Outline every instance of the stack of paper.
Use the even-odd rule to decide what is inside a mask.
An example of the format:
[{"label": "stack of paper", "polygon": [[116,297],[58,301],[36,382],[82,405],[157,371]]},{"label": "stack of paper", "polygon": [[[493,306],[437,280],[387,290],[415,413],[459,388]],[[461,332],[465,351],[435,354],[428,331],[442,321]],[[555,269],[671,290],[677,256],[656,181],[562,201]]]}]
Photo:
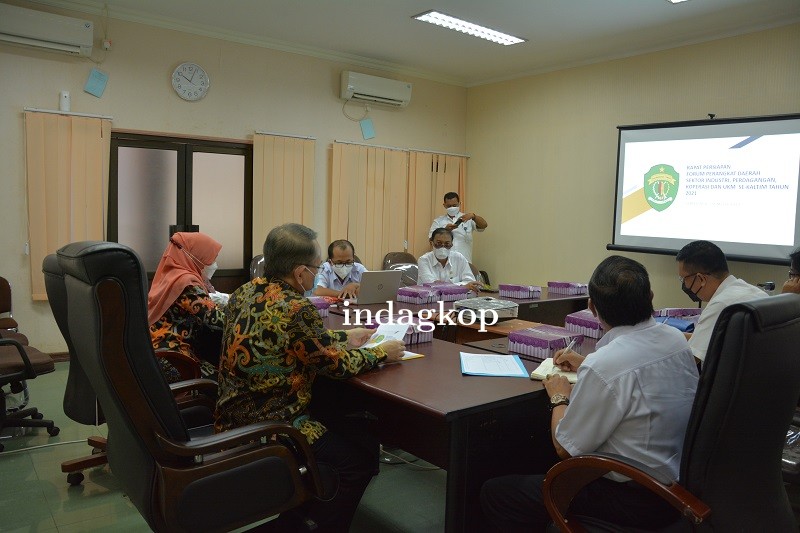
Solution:
[{"label": "stack of paper", "polygon": [[541,380],[545,379],[548,375],[560,375],[566,377],[570,383],[576,383],[577,379],[577,373],[564,371],[555,366],[552,358],[544,359],[537,368],[531,372],[530,377],[532,379]]},{"label": "stack of paper", "polygon": [[556,351],[566,348],[574,337],[577,341],[572,349],[578,353],[584,337],[580,334],[573,333],[562,327],[547,325],[542,325],[534,327],[510,332],[508,336],[508,348],[510,352],[518,353],[525,359],[536,361],[541,361],[548,357],[552,357]]}]

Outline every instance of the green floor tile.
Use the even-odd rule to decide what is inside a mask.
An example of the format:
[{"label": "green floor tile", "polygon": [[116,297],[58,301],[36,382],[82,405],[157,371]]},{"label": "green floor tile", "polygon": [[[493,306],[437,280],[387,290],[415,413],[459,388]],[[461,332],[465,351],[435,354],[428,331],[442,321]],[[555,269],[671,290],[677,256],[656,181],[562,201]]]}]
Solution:
[{"label": "green floor tile", "polygon": [[137,513],[131,513],[115,516],[106,516],[67,525],[62,525],[58,526],[58,533],[80,533],[97,532],[130,533],[142,533],[151,531],[144,519]]},{"label": "green floor tile", "polygon": [[58,527],[107,516],[122,516],[132,513],[139,513],[121,491],[104,487],[85,479],[82,485],[72,487],[66,484],[51,485],[50,490],[45,490],[45,495],[49,509]]},{"label": "green floor tile", "polygon": [[50,529],[57,527],[48,506],[41,482],[35,480],[29,482],[26,486],[20,487],[16,490],[13,498],[0,498],[0,531],[19,529],[36,532],[39,528]]}]

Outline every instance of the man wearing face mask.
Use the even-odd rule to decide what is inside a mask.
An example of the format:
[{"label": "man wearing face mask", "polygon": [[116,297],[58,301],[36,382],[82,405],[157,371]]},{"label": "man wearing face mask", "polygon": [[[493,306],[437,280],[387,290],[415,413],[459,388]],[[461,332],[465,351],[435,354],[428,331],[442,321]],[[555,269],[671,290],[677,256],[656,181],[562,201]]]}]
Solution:
[{"label": "man wearing face mask", "polygon": [[432,238],[434,230],[438,228],[444,228],[450,230],[453,235],[453,250],[463,255],[468,262],[472,262],[472,252],[473,236],[475,231],[484,231],[488,225],[485,219],[471,212],[465,213],[461,211],[459,195],[455,192],[449,192],[444,195],[444,204],[446,214],[438,217],[434,220],[429,231],[429,239]]},{"label": "man wearing face mask", "polygon": [[[225,325],[219,377],[219,395],[217,400],[215,430],[224,431],[262,421],[281,421],[293,425],[305,436],[323,473],[331,471],[335,489],[330,499],[309,501],[304,504],[302,514],[311,518],[321,532],[346,532],[365,489],[378,468],[378,440],[363,437],[352,420],[338,427],[342,420],[323,416],[325,407],[312,405],[312,388],[317,377],[344,379],[375,368],[381,363],[399,361],[404,351],[403,342],[395,340],[386,341],[373,348],[359,348],[371,337],[372,329],[327,330],[316,308],[303,294],[311,285],[322,264],[315,231],[300,224],[286,224],[271,230],[264,244],[264,276],[241,286],[231,296],[225,311]],[[304,530],[291,514],[285,513],[265,526],[270,531],[290,532]]]},{"label": "man wearing face mask", "polygon": [[[210,280],[217,268],[216,260],[222,245],[207,235],[199,232],[178,232],[171,237],[157,268],[148,295],[148,317],[152,342],[155,350],[178,351],[195,361],[200,367],[202,375],[215,378],[220,354],[223,319],[220,296],[211,285]],[[179,381],[182,377],[178,371],[169,361],[159,358],[160,368],[169,382]]]},{"label": "man wearing face mask", "polygon": [[447,282],[465,285],[475,292],[479,292],[482,286],[476,281],[468,262],[462,254],[453,250],[453,236],[451,231],[444,228],[439,228],[434,230],[430,239],[431,251],[421,256],[418,260],[418,284],[431,283],[438,281]]},{"label": "man wearing face mask", "polygon": [[709,302],[702,311],[693,333],[689,338],[689,344],[694,355],[700,362],[704,361],[714,327],[722,310],[730,305],[768,296],[764,291],[737,278],[729,273],[726,257],[719,247],[708,241],[693,241],[682,248],[676,256],[678,274],[683,292],[694,302]]},{"label": "man wearing face mask", "polygon": [[362,273],[367,270],[363,265],[355,261],[354,246],[347,240],[341,239],[332,242],[328,248],[328,259],[322,266],[319,274],[316,278],[313,294],[319,296],[333,296],[341,298],[352,298],[357,297]]}]

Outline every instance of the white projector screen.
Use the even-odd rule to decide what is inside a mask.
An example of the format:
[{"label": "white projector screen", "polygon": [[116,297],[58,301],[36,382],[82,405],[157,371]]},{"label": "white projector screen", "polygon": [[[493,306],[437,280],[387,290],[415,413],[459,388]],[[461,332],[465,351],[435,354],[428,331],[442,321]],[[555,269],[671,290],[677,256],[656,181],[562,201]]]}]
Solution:
[{"label": "white projector screen", "polygon": [[800,114],[783,116],[626,126],[619,126],[619,135],[613,241],[607,249],[667,254],[674,254],[692,240],[709,240],[720,246],[729,259],[772,264],[788,264],[788,254],[800,245],[800,226],[798,219],[800,168]]}]

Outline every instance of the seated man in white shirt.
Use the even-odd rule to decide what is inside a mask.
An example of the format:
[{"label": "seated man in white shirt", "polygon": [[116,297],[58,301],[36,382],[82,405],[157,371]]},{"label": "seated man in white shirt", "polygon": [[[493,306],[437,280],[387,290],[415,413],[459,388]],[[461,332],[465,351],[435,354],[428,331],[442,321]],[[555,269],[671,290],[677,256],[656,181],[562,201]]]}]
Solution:
[{"label": "seated man in white shirt", "polygon": [[421,256],[418,260],[418,283],[421,284],[439,281],[465,285],[475,292],[479,292],[482,286],[476,280],[473,274],[468,261],[461,253],[451,250],[453,246],[453,236],[450,230],[443,228],[439,228],[434,230],[429,240],[432,250]]},{"label": "seated man in white shirt", "polygon": [[460,198],[456,192],[449,192],[444,195],[444,206],[447,214],[435,218],[429,230],[429,238],[431,238],[434,230],[438,228],[443,228],[453,231],[453,249],[463,255],[468,262],[472,262],[473,235],[475,231],[482,232],[487,228],[488,224],[484,218],[472,212],[465,213],[461,211]]},{"label": "seated man in white shirt", "polygon": [[360,286],[361,274],[367,270],[362,264],[355,262],[354,246],[347,240],[341,239],[332,242],[328,248],[328,260],[322,264],[319,273],[315,279],[315,286],[313,294],[317,296],[330,296],[342,298],[354,298],[358,296]]},{"label": "seated man in white shirt", "polygon": [[[698,371],[686,340],[679,330],[657,322],[653,318],[652,293],[646,269],[633,259],[611,255],[596,268],[589,283],[589,309],[598,317],[605,332],[594,353],[583,357],[573,351],[560,350],[553,361],[564,370],[577,371],[577,382],[573,387],[564,376],[551,376],[543,381],[550,403],[552,441],[556,452],[561,459],[593,452],[615,453],[641,462],[677,480],[684,438],[698,382]],[[571,513],[596,518],[624,527],[656,529],[680,519],[679,513],[659,497],[625,477],[610,473],[586,485],[571,502]],[[544,531],[550,520],[542,499],[543,475],[511,475],[488,480],[481,489],[481,502],[486,518],[493,530],[505,533],[520,531]]]},{"label": "seated man in white shirt", "polygon": [[768,296],[763,290],[729,274],[726,257],[720,248],[711,242],[702,240],[692,242],[683,247],[676,256],[678,267],[678,275],[681,280],[681,289],[694,302],[709,302],[702,311],[694,330],[689,339],[689,344],[695,357],[702,363],[705,358],[713,330],[721,311],[728,306]]}]

